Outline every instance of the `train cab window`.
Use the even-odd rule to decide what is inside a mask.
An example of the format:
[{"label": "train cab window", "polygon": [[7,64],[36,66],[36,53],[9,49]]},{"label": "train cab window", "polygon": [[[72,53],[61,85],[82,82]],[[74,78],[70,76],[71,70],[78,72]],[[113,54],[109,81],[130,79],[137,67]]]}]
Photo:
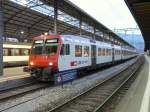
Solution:
[{"label": "train cab window", "polygon": [[57,53],[58,43],[58,39],[47,39],[45,43],[45,53],[49,55],[55,55]]},{"label": "train cab window", "polygon": [[45,50],[46,54],[51,55],[55,55],[57,52],[57,44],[49,44],[45,45]]},{"label": "train cab window", "polygon": [[84,46],[84,57],[88,57],[89,55],[89,47],[88,46]]},{"label": "train cab window", "polygon": [[32,49],[31,54],[38,55],[42,54],[43,52],[44,41],[42,40],[35,40],[33,44],[33,45]]},{"label": "train cab window", "polygon": [[70,45],[68,44],[63,44],[61,48],[61,53],[59,54],[64,55],[70,55]]},{"label": "train cab window", "polygon": [[31,53],[35,55],[45,54],[50,55],[55,55],[57,53],[58,43],[58,39],[47,39],[44,43],[44,40],[36,40],[34,41]]},{"label": "train cab window", "polygon": [[75,45],[75,56],[77,57],[81,57],[82,55],[82,46],[78,45]]}]

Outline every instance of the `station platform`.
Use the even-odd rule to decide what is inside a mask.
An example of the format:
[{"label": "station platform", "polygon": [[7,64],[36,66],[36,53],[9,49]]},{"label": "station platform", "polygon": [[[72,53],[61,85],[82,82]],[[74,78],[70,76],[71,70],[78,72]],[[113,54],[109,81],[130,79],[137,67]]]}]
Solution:
[{"label": "station platform", "polygon": [[124,97],[116,108],[115,111],[116,112],[150,112],[150,57],[146,56],[145,57],[145,62],[137,78],[133,84],[131,86]]},{"label": "station platform", "polygon": [[23,72],[23,67],[13,67],[9,68],[4,68],[4,75],[2,76],[0,76],[0,83],[3,82],[16,79],[20,79],[28,77],[30,77],[30,74],[29,74],[25,72]]}]

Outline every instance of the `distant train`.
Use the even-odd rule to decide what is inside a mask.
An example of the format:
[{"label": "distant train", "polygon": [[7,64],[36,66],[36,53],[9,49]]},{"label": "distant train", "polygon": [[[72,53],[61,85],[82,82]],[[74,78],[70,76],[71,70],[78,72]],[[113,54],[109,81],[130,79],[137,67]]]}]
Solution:
[{"label": "distant train", "polygon": [[4,43],[3,46],[3,61],[4,67],[20,66],[22,65],[25,66],[23,65],[28,65],[29,52],[30,52],[31,45],[30,44],[26,44],[15,42],[17,43],[11,42],[6,42],[8,43]]},{"label": "distant train", "polygon": [[31,75],[42,81],[49,81],[54,80],[54,74],[60,73],[65,71],[70,73],[70,72],[75,70],[78,72],[82,71],[80,70],[85,70],[97,68],[105,65],[114,63],[115,62],[128,59],[136,56],[137,54],[136,50],[133,47],[129,46],[122,46],[110,43],[106,43],[106,42],[92,40],[90,39],[72,35],[42,35],[37,37],[33,38],[33,44],[31,49],[31,53],[29,56],[29,63],[30,71]]}]

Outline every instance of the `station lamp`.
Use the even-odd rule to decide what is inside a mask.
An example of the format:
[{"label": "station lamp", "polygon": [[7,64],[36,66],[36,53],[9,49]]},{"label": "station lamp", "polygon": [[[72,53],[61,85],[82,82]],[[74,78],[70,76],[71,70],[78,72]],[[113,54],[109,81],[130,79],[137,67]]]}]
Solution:
[{"label": "station lamp", "polygon": [[46,32],[43,34],[47,36],[48,34],[48,32]]},{"label": "station lamp", "polygon": [[19,32],[22,34],[24,34],[24,31]]}]

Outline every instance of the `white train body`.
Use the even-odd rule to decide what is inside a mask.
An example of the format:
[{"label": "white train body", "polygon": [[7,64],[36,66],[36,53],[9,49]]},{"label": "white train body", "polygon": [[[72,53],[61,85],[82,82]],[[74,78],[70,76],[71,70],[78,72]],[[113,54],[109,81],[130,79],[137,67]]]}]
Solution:
[{"label": "white train body", "polygon": [[[92,39],[84,38],[79,36],[69,35],[61,35],[61,40],[62,44],[70,46],[69,47],[69,55],[62,55],[60,54],[58,58],[58,67],[59,71],[63,71],[68,70],[81,68],[88,67],[95,65],[97,65],[96,66],[123,60],[131,58],[137,55],[136,51],[132,49],[133,50],[125,48],[124,48],[118,45],[113,44],[100,41],[90,40]],[[30,47],[31,49],[31,44],[27,44],[17,43],[4,43],[3,46],[3,58],[4,66],[6,66],[27,65],[29,57]],[[77,54],[76,50],[76,46],[78,46],[80,50],[82,47],[80,54]],[[95,46],[95,53],[93,57],[92,55],[91,49],[93,49],[92,46]],[[128,53],[127,52],[131,52],[130,54]],[[75,56],[78,55],[80,56]]]},{"label": "white train body", "polygon": [[[61,38],[62,44],[65,45],[69,46],[69,50],[67,55],[64,55],[60,54],[58,58],[58,67],[59,71],[63,71],[75,69],[79,69],[83,68],[100,66],[104,64],[111,63],[116,62],[114,61],[119,61],[131,58],[136,56],[137,55],[135,51],[135,50],[124,49],[120,46],[118,45],[114,45],[110,43],[100,42],[102,41],[97,41],[85,38],[79,37],[80,36],[66,35],[62,35]],[[127,53],[123,55],[123,50],[127,52],[131,51],[131,54],[127,54]],[[79,51],[79,55],[77,55],[77,49],[81,49]],[[93,56],[92,52],[95,52]],[[92,48],[93,47],[95,48]]]},{"label": "white train body", "polygon": [[16,43],[15,44],[13,43],[4,43],[3,46],[3,59],[4,67],[11,66],[27,65],[29,57],[29,53],[31,46],[31,45],[20,44]]}]

